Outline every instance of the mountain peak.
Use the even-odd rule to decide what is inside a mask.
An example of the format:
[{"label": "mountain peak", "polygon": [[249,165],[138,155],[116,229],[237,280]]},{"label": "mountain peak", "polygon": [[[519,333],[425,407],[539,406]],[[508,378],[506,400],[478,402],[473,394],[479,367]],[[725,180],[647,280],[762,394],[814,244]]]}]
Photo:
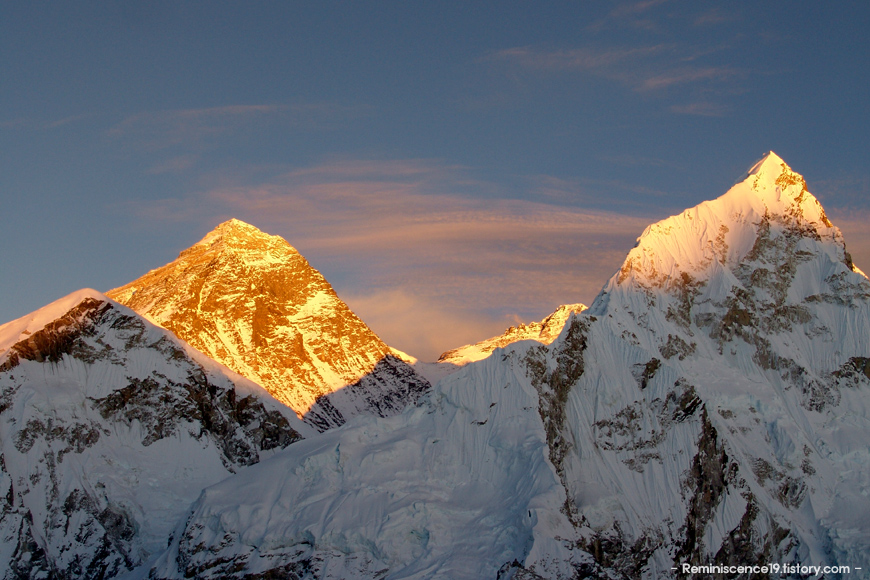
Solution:
[{"label": "mountain peak", "polygon": [[274,258],[285,257],[289,254],[299,254],[296,249],[279,236],[267,234],[256,227],[240,220],[234,218],[221,223],[217,226],[192,247],[184,251],[181,255],[192,251],[201,252],[203,247],[216,251],[231,250],[240,251],[249,254],[251,258],[261,259],[266,255],[270,255]]},{"label": "mountain peak", "polygon": [[673,284],[686,273],[694,279],[706,279],[715,270],[722,267],[729,269],[735,267],[761,243],[765,241],[771,226],[788,234],[790,242],[802,237],[832,242],[831,251],[839,254],[841,261],[854,270],[839,231],[828,219],[819,201],[807,190],[806,181],[772,151],[751,167],[748,176],[719,198],[705,202],[647,227],[628,256],[622,268],[613,279],[617,285],[631,279],[646,288]]},{"label": "mountain peak", "polygon": [[750,170],[746,178],[741,184],[737,184],[726,196],[737,197],[741,195],[756,198],[764,204],[764,212],[787,214],[796,219],[803,220],[819,226],[832,227],[819,201],[808,191],[804,177],[790,168],[778,155],[771,151],[755,164]]},{"label": "mountain peak", "polygon": [[214,359],[264,387],[271,394],[321,430],[344,423],[347,417],[360,413],[380,414],[397,412],[429,386],[406,365],[388,356],[391,349],[344,304],[327,281],[305,258],[281,237],[270,235],[249,224],[233,219],[220,224],[199,242],[181,253],[178,259],[122,287],[107,292],[108,296],[130,307]]},{"label": "mountain peak", "polygon": [[209,235],[215,234],[227,236],[240,235],[257,235],[265,237],[273,237],[258,229],[257,227],[235,218],[230,219],[221,223],[212,230]]},{"label": "mountain peak", "polygon": [[775,152],[770,151],[763,156],[760,160],[756,162],[748,172],[748,176],[756,175],[764,169],[774,168],[775,171],[785,165],[785,163],[782,158],[778,156]]}]

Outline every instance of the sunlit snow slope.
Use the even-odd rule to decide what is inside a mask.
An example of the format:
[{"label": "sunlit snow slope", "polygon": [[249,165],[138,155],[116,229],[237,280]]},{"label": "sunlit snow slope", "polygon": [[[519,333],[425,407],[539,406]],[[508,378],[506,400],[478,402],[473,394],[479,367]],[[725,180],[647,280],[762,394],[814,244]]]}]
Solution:
[{"label": "sunlit snow slope", "polygon": [[176,522],[204,488],[314,431],[261,388],[207,358],[127,308],[92,290],[82,290],[0,328],[0,578],[109,578],[146,563],[151,555],[164,548]]},{"label": "sunlit snow slope", "polygon": [[418,407],[384,420],[369,419],[300,443],[205,491],[179,526],[171,544],[150,572],[152,578],[296,577],[301,578],[674,578],[678,564],[835,564],[868,567],[870,523],[870,282],[852,266],[842,239],[800,177],[771,152],[725,195],[649,227],[588,311],[573,315],[552,345],[514,344],[443,379]]},{"label": "sunlit snow slope", "polygon": [[572,313],[579,313],[588,308],[582,304],[570,304],[561,306],[540,322],[534,322],[510,327],[501,335],[472,344],[453,349],[442,354],[437,362],[461,366],[470,362],[476,362],[489,356],[494,350],[522,340],[533,340],[546,344],[552,343],[558,336]]},{"label": "sunlit snow slope", "polygon": [[273,396],[295,410],[299,416],[320,430],[343,424],[347,418],[358,414],[391,415],[412,404],[430,385],[408,365],[391,354],[390,349],[341,301],[325,278],[307,262],[299,252],[279,236],[271,236],[237,219],[221,224],[195,245],[181,253],[178,259],[122,287],[109,291],[107,295],[130,307],[214,359],[266,388]]}]

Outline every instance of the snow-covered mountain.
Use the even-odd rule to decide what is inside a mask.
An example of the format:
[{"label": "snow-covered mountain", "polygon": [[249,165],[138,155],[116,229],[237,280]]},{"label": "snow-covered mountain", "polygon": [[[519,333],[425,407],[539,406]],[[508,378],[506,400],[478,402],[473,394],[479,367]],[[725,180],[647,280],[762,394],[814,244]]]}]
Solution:
[{"label": "snow-covered mountain", "polygon": [[[682,578],[681,565],[777,566],[753,577],[806,578],[782,566],[849,565],[852,578],[867,577],[866,555],[870,542],[870,281],[852,264],[841,236],[799,177],[771,152],[725,195],[650,226],[587,312],[572,315],[553,344],[515,343],[442,379],[418,405],[388,419],[361,418],[346,427],[307,439],[205,491],[175,529],[170,546],[149,570],[150,578],[537,578]],[[692,577],[734,577],[710,573]]]},{"label": "snow-covered mountain", "polygon": [[299,252],[279,236],[271,236],[246,223],[233,219],[221,224],[172,262],[122,287],[109,291],[106,295],[125,304],[219,362],[259,384],[320,431],[343,424],[347,418],[358,414],[391,415],[414,403],[430,384],[399,358],[342,302],[325,279]]},{"label": "snow-covered mountain", "polygon": [[439,357],[438,362],[460,366],[487,358],[496,348],[503,348],[510,344],[524,340],[533,340],[545,344],[550,344],[558,337],[565,324],[572,313],[579,313],[586,309],[585,304],[574,304],[562,305],[551,314],[539,322],[533,322],[508,328],[503,334],[473,344],[467,345],[445,352]]},{"label": "snow-covered mountain", "polygon": [[203,489],[314,432],[260,387],[222,367],[127,308],[92,290],[81,290],[0,328],[0,578],[109,578],[147,562],[150,556],[164,549],[175,525]]}]

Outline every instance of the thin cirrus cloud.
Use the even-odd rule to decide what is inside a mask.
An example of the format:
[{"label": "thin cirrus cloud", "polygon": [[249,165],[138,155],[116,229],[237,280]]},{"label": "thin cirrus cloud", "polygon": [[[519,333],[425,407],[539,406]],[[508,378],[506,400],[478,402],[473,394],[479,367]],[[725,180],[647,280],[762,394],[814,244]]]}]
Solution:
[{"label": "thin cirrus cloud", "polygon": [[198,157],[194,155],[180,155],[164,160],[154,165],[145,172],[154,175],[159,175],[171,173],[177,173],[185,171],[194,166],[198,162]]},{"label": "thin cirrus cloud", "polygon": [[653,31],[660,31],[660,25],[648,14],[655,8],[671,0],[643,0],[636,2],[621,3],[616,6],[604,17],[588,25],[585,29],[592,31],[618,27],[642,29]]},{"label": "thin cirrus cloud", "polygon": [[681,105],[674,105],[670,107],[671,111],[679,114],[710,117],[718,117],[725,116],[731,109],[727,106],[719,103],[707,102],[697,102]]},{"label": "thin cirrus cloud", "polygon": [[697,58],[697,54],[689,55],[673,44],[658,44],[638,48],[602,49],[590,47],[554,50],[545,50],[527,46],[504,49],[488,55],[480,61],[508,67],[514,71],[542,74],[588,74],[611,80],[639,93],[656,93],[663,94],[672,89],[684,90],[700,85],[706,86],[706,91],[733,92],[733,84],[746,73],[733,67],[686,65]]},{"label": "thin cirrus cloud", "polygon": [[[686,27],[709,27],[730,23],[737,15],[726,18],[717,10],[708,10],[695,15],[672,9],[670,0],[644,0],[637,2],[618,3],[605,16],[587,25],[583,46],[553,48],[532,45],[509,47],[489,54],[478,60],[504,73],[518,86],[527,86],[516,82],[533,75],[539,79],[543,76],[562,77],[573,75],[578,79],[596,77],[612,81],[617,85],[646,97],[667,98],[683,95],[683,100],[698,103],[694,105],[676,105],[669,108],[672,113],[705,116],[723,116],[729,112],[729,108],[711,101],[741,92],[741,86],[751,70],[733,66],[721,66],[714,56],[735,49],[733,44],[717,40],[711,45],[712,35],[701,35],[691,42],[680,32]],[[626,29],[646,29],[642,39]],[[706,96],[702,99],[698,97],[699,91]]]},{"label": "thin cirrus cloud", "polygon": [[33,119],[21,117],[4,121],[0,121],[0,129],[27,129],[40,131],[51,130],[67,126],[91,117],[93,116],[89,114],[78,114],[51,121]]},{"label": "thin cirrus cloud", "polygon": [[827,215],[840,230],[843,235],[847,250],[850,254],[854,264],[860,268],[865,274],[870,274],[870,232],[867,228],[867,224],[870,219],[870,210],[862,208],[854,208],[848,209],[842,208],[840,209],[826,210]]},{"label": "thin cirrus cloud", "polygon": [[810,191],[819,198],[825,209],[827,215],[842,232],[847,248],[851,255],[855,264],[866,273],[870,273],[870,230],[866,227],[870,220],[870,208],[867,203],[870,198],[870,177],[857,175],[845,175],[834,178],[814,181],[809,186]]},{"label": "thin cirrus cloud", "polygon": [[639,90],[657,90],[667,88],[672,86],[688,84],[707,81],[726,81],[736,76],[738,72],[732,68],[728,67],[693,67],[670,70],[646,79],[639,86]]},{"label": "thin cirrus cloud", "polygon": [[[659,33],[664,33],[666,28],[661,19],[656,20],[655,9],[668,4],[673,4],[672,0],[640,0],[642,1],[618,3],[606,16],[595,21],[586,27],[586,31],[596,31],[620,28],[629,29],[644,29]],[[706,7],[699,4],[698,8],[706,11],[693,15],[682,7],[678,10],[671,10],[666,20],[687,22],[696,27],[707,27],[716,26],[736,21],[740,18],[739,11],[733,6],[728,6],[725,11],[719,6]],[[680,19],[681,14],[684,18]]]},{"label": "thin cirrus cloud", "polygon": [[[563,303],[590,302],[619,265],[649,220],[534,201],[481,196],[495,186],[472,178],[466,169],[428,160],[368,161],[351,160],[329,163],[293,171],[253,186],[226,185],[209,189],[189,198],[170,200],[140,208],[152,218],[202,220],[203,207],[212,211],[202,229],[233,216],[285,238],[326,275],[352,309],[391,345],[425,360],[434,360],[442,351],[492,336],[517,320],[541,319]],[[553,185],[541,179],[541,187]]]},{"label": "thin cirrus cloud", "polygon": [[232,105],[192,109],[179,109],[143,112],[132,115],[115,124],[106,132],[109,137],[147,150],[159,150],[181,145],[197,147],[207,147],[222,138],[239,133],[279,124],[312,129],[327,127],[337,119],[344,119],[364,114],[364,108],[344,106],[332,103],[309,103],[305,104],[270,104]]},{"label": "thin cirrus cloud", "polygon": [[507,48],[492,53],[482,58],[481,62],[503,63],[529,70],[547,72],[578,71],[596,72],[604,76],[620,76],[619,72],[627,65],[639,61],[666,50],[667,45],[655,45],[646,47],[618,49],[599,49],[586,47],[570,49],[544,50],[529,46]]}]

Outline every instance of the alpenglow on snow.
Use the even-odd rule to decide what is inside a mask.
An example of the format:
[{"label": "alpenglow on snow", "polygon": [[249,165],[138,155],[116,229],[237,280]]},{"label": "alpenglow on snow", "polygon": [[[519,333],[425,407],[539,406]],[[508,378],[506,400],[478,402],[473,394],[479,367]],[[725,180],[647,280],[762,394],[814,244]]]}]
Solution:
[{"label": "alpenglow on snow", "polygon": [[[320,432],[262,390],[117,303],[89,290],[0,328],[0,506],[3,577],[167,579],[195,578],[406,579],[677,579],[687,565],[849,566],[844,578],[866,578],[870,525],[870,282],[852,262],[842,237],[798,174],[771,152],[726,194],[648,227],[587,311],[566,313],[561,334],[506,345],[444,377],[409,405],[390,413],[360,413],[342,426]],[[205,254],[217,238],[210,234],[188,259],[240,268],[258,260],[257,252]],[[186,266],[165,278],[203,278]],[[767,577],[799,578],[800,574],[772,572]],[[490,345],[472,347],[475,359]],[[250,278],[235,289],[250,292]]]},{"label": "alpenglow on snow", "polygon": [[[418,405],[388,419],[366,419],[293,445],[273,458],[206,490],[150,573],[152,578],[224,578],[272,574],[310,578],[678,578],[681,565],[834,565],[865,569],[870,537],[870,421],[870,281],[852,264],[841,235],[797,174],[771,152],[725,195],[650,226],[588,310],[570,317],[558,339],[549,345],[513,344],[442,379]],[[255,487],[261,492],[240,502],[241,490]]]},{"label": "alpenglow on snow", "polygon": [[271,236],[246,223],[233,219],[221,224],[192,247],[181,252],[178,259],[122,287],[106,293],[218,361],[267,389],[273,396],[295,410],[306,422],[322,431],[342,424],[356,414],[391,415],[414,403],[430,384],[399,358],[338,297],[329,283],[299,252],[279,236]]}]

